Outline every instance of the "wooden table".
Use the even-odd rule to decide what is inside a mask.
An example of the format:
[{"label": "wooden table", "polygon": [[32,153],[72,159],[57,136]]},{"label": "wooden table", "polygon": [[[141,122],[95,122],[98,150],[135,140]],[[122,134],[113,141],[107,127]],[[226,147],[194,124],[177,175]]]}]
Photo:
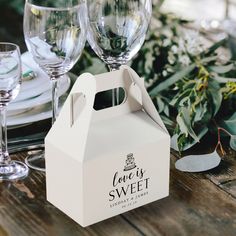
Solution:
[{"label": "wooden table", "polygon": [[[174,167],[174,163],[178,157],[177,153],[172,153],[171,158],[170,187],[170,196],[166,198],[105,221],[86,228],[81,227],[68,217],[45,200],[45,174],[35,171],[31,171],[29,177],[22,181],[14,182],[4,182],[0,183],[0,236],[84,236],[94,235],[109,236],[117,235],[120,236],[152,235],[157,236],[161,235],[180,236],[208,235],[236,236],[236,155],[231,153],[222,161],[221,165],[217,168],[204,174],[190,174],[177,171]],[[0,41],[10,41],[18,43],[24,52],[25,48],[22,30],[22,16],[17,15],[8,9],[1,8],[0,27]],[[26,157],[26,153],[19,153],[12,158],[22,160]]]},{"label": "wooden table", "polygon": [[[235,154],[231,153],[224,159],[219,167],[211,171],[204,173],[192,174],[180,172],[173,167],[177,157],[175,152],[171,156],[170,189],[170,196],[166,198],[131,211],[86,228],[81,227],[55,207],[46,201],[45,194],[45,174],[41,172],[31,171],[29,176],[24,180],[13,182],[4,182],[0,183],[0,236],[77,236],[90,235],[113,236],[153,235],[157,236],[162,235],[178,236],[193,235],[236,236],[236,161]],[[27,153],[19,153],[12,158],[23,160]]]}]

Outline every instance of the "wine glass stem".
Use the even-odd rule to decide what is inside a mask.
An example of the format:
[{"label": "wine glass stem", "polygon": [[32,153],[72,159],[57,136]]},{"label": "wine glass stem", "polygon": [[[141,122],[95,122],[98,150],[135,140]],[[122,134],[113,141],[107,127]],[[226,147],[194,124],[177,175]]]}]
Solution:
[{"label": "wine glass stem", "polygon": [[229,3],[230,5],[229,0],[225,0],[225,19],[228,19],[229,17]]},{"label": "wine glass stem", "polygon": [[0,108],[0,112],[1,128],[1,137],[0,151],[1,149],[0,158],[0,163],[9,163],[10,159],[7,146],[7,132],[6,115],[6,106],[4,106]]},{"label": "wine glass stem", "polygon": [[52,124],[54,124],[54,122],[55,122],[58,115],[58,104],[59,100],[58,93],[58,83],[59,77],[57,78],[53,77],[52,79],[51,77],[52,89]]},{"label": "wine glass stem", "polygon": [[[113,89],[112,92],[112,106],[119,105],[119,88],[115,88],[117,89]],[[120,69],[120,65],[118,64],[109,64],[108,67],[110,71],[115,71]]]}]

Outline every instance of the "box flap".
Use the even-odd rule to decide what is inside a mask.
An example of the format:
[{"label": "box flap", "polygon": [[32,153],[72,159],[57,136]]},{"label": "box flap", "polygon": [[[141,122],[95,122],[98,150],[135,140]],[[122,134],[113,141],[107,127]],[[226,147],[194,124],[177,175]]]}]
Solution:
[{"label": "box flap", "polygon": [[[97,122],[123,116],[130,113],[144,110],[146,115],[148,115],[160,128],[160,130],[167,134],[168,133],[155,107],[144,86],[143,80],[128,66],[122,66],[120,70],[94,76],[88,73],[83,74],[77,79],[62,109],[59,116],[45,139],[50,139],[59,149],[66,150],[75,159],[81,161],[84,159],[84,154],[86,147],[89,129],[92,121],[96,123]],[[126,99],[123,104],[97,111],[95,111],[93,107],[96,93],[118,87],[123,87],[126,92]]]},{"label": "box flap", "polygon": [[96,90],[96,84],[95,77],[88,73],[83,73],[76,81],[71,91],[64,104],[56,121],[46,136],[45,141],[49,140],[60,149],[64,150],[68,153],[70,153],[70,156],[76,159],[81,161],[83,159],[88,133],[90,123],[93,111],[93,107]]},{"label": "box flap", "polygon": [[129,67],[127,66],[122,66],[121,69],[126,70],[129,74],[133,81],[137,84],[141,91],[142,97],[142,104],[143,108],[146,112],[167,134],[168,132],[160,116],[155,107],[142,81],[135,71]]}]

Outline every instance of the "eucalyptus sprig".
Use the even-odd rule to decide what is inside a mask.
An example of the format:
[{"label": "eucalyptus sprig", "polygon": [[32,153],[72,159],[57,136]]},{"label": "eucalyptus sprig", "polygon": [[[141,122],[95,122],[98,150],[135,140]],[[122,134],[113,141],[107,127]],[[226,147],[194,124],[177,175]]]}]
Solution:
[{"label": "eucalyptus sprig", "polygon": [[[221,122],[234,112],[232,105],[235,103],[236,83],[234,78],[228,78],[228,76],[233,75],[235,70],[235,64],[229,60],[228,62],[223,62],[220,57],[218,50],[225,45],[225,40],[215,43],[209,48],[204,47],[204,41],[201,36],[196,32],[183,29],[186,22],[172,16],[165,15],[159,18],[161,27],[152,32],[148,37],[146,43],[132,65],[137,72],[145,78],[147,89],[172,136],[173,145],[180,151],[188,149],[200,141],[212,128],[214,119]],[[224,107],[225,103],[230,106]],[[218,131],[215,127],[216,136]],[[231,145],[233,149],[236,145]],[[236,126],[236,123],[232,126]]]},{"label": "eucalyptus sprig", "polygon": [[[213,43],[211,47],[206,48],[202,36],[196,31],[182,30],[187,22],[172,15],[159,13],[156,18],[148,35],[145,44],[131,64],[134,70],[145,79],[145,83],[148,91],[166,126],[172,136],[172,146],[181,151],[186,150],[202,140],[206,134],[213,131],[214,135],[224,136],[226,132],[219,132],[219,127],[230,133],[230,144],[233,149],[236,149],[236,112],[236,85],[234,76],[236,71],[235,63],[229,60],[226,62],[222,60],[219,53],[219,49],[225,46],[225,40]],[[104,65],[87,46],[82,58],[74,69],[75,72],[80,73],[87,71],[94,73],[99,73],[106,70]],[[223,148],[221,142],[215,146]],[[216,121],[220,126],[216,127],[213,121]]]}]

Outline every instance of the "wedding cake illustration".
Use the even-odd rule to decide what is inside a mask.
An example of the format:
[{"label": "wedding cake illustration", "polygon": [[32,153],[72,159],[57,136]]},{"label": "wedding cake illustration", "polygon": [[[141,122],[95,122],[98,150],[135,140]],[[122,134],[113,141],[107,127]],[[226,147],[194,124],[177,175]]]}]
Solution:
[{"label": "wedding cake illustration", "polygon": [[133,156],[133,153],[131,153],[127,155],[126,164],[124,168],[124,171],[128,171],[134,169],[136,167],[135,160]]}]

